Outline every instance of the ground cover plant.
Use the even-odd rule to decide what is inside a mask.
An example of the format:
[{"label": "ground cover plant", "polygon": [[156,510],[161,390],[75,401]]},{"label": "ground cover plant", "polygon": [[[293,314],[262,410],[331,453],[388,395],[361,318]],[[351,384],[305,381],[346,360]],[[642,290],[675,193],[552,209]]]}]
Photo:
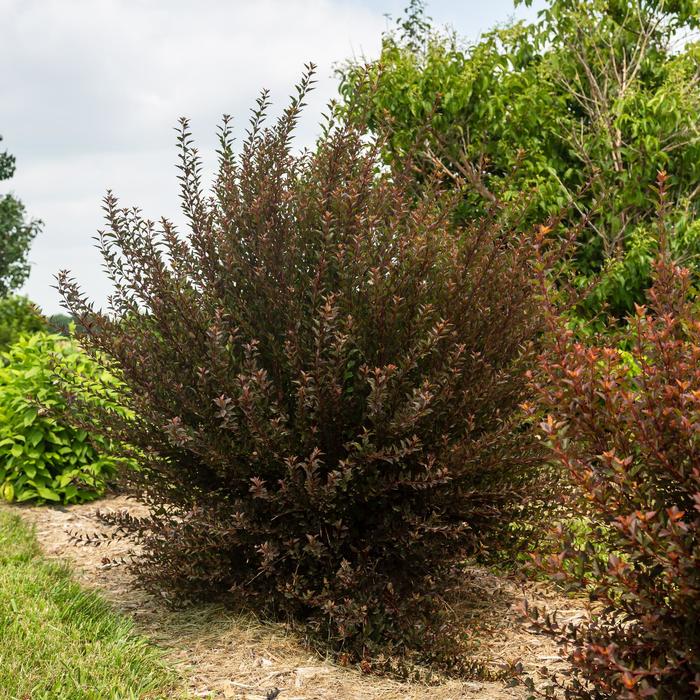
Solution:
[{"label": "ground cover plant", "polygon": [[114,474],[116,466],[113,441],[106,435],[102,435],[75,425],[71,413],[71,397],[65,394],[66,382],[79,395],[90,395],[89,403],[94,407],[97,403],[123,415],[129,415],[114,400],[115,379],[82,351],[77,343],[58,335],[41,332],[21,338],[8,351],[0,356],[0,489],[0,496],[8,501],[34,500],[67,503],[80,502],[97,497],[104,492],[105,481]]},{"label": "ground cover plant", "polygon": [[105,200],[107,224],[99,245],[115,289],[107,312],[97,312],[65,271],[58,279],[67,308],[85,327],[84,346],[111,359],[128,392],[121,398],[137,418],[132,422],[101,416],[113,434],[141,451],[140,470],[126,473],[125,486],[153,509],[149,519],[115,515],[109,519],[144,548],[132,566],[143,583],[176,603],[188,597],[223,595],[248,602],[264,612],[304,620],[314,635],[350,659],[420,647],[426,656],[459,665],[453,644],[458,635],[443,598],[461,555],[484,547],[519,513],[539,457],[539,445],[519,428],[518,419],[533,342],[543,326],[531,280],[534,238],[511,233],[506,224],[514,214],[494,205],[488,215],[467,226],[454,224],[454,206],[460,195],[434,178],[417,197],[411,161],[394,174],[380,166],[381,143],[372,143],[361,120],[327,124],[314,150],[295,155],[291,140],[310,76],[306,76],[296,97],[278,121],[266,127],[267,96],[261,97],[239,154],[234,153],[228,119],[222,127],[218,174],[210,196],[202,189],[200,161],[184,120],[180,132],[182,200],[189,230],[180,234],[169,221],[148,222],[135,209],[121,209],[111,194]]},{"label": "ground cover plant", "polygon": [[115,614],[96,593],[84,591],[71,580],[69,570],[63,565],[42,559],[34,535],[16,514],[0,507],[0,673],[1,696],[8,700],[69,698],[76,700],[170,699],[179,697],[176,676],[163,662],[159,651],[144,639],[135,635],[130,621]]},{"label": "ground cover plant", "polygon": [[666,253],[657,260],[648,306],[639,306],[628,324],[632,336],[623,352],[608,337],[589,342],[577,341],[565,322],[552,312],[554,338],[550,349],[542,358],[542,367],[535,384],[547,415],[541,430],[565,476],[567,507],[590,523],[584,543],[565,527],[557,529],[553,554],[536,556],[537,566],[563,585],[588,594],[595,603],[590,618],[569,626],[531,610],[535,625],[564,644],[574,672],[564,685],[566,698],[690,698],[700,691],[700,320],[696,296],[690,285],[690,272],[677,267]]}]

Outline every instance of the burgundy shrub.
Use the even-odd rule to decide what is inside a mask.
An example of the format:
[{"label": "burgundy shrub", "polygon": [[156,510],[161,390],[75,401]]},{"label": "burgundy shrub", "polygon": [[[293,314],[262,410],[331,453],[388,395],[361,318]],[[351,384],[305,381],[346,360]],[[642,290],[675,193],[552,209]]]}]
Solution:
[{"label": "burgundy shrub", "polygon": [[533,381],[547,416],[541,427],[554,459],[565,475],[566,506],[590,526],[584,540],[566,527],[558,527],[553,553],[536,556],[539,567],[569,589],[588,594],[592,603],[591,615],[576,623],[564,624],[533,609],[529,612],[537,627],[563,643],[572,669],[572,678],[560,684],[568,698],[690,698],[700,691],[700,316],[689,272],[674,265],[665,253],[656,261],[654,282],[647,307],[638,307],[624,335],[578,341],[562,319],[551,313],[553,338]]},{"label": "burgundy shrub", "polygon": [[502,210],[495,204],[490,216],[467,227],[453,223],[461,195],[434,179],[417,190],[411,161],[390,173],[380,163],[381,144],[371,142],[361,122],[326,124],[314,150],[296,153],[291,143],[309,76],[279,120],[266,127],[267,95],[262,95],[239,153],[235,155],[228,118],[221,129],[218,172],[211,193],[203,191],[200,160],[184,119],[179,132],[181,199],[189,230],[180,233],[168,220],[146,221],[138,210],[120,208],[111,193],[105,200],[107,226],[98,243],[114,289],[107,311],[96,310],[65,271],[58,280],[66,306],[85,325],[84,346],[111,358],[126,387],[122,399],[136,414],[134,421],[107,414],[99,421],[139,454],[141,468],[123,475],[128,490],[151,507],[151,518],[115,515],[111,521],[143,548],[131,566],[144,585],[176,603],[184,599],[219,596],[246,602],[267,613],[305,621],[318,637],[351,656],[440,645],[448,609],[441,600],[454,566],[464,554],[486,546],[519,510],[541,450],[517,421],[528,383],[523,374],[534,358],[532,344],[544,325],[532,281],[533,241],[504,227]]}]

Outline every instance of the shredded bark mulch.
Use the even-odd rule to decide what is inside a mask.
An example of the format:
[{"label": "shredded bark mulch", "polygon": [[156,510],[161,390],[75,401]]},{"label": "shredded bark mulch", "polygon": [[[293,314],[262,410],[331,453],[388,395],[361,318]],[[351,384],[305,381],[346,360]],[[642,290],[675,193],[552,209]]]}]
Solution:
[{"label": "shredded bark mulch", "polygon": [[[39,541],[47,557],[68,560],[82,585],[98,590],[122,613],[133,618],[137,630],[165,649],[169,659],[180,671],[185,685],[194,697],[263,700],[269,697],[290,700],[523,700],[527,694],[523,687],[509,688],[502,682],[461,681],[451,680],[435,685],[406,682],[365,674],[353,668],[345,668],[321,658],[304,646],[300,638],[284,624],[264,622],[252,616],[237,615],[218,606],[201,606],[172,611],[159,599],[139,589],[125,567],[111,567],[105,560],[129,556],[130,544],[115,540],[97,547],[75,545],[70,533],[107,533],[109,529],[96,518],[96,510],[128,510],[136,515],[147,512],[144,506],[121,496],[110,496],[99,502],[67,507],[17,506],[22,516],[35,526]],[[528,631],[521,623],[513,606],[526,595],[534,603],[557,611],[560,619],[572,619],[584,614],[582,602],[565,598],[541,584],[528,584],[526,589],[481,568],[468,569],[470,589],[479,592],[480,606],[471,608],[465,624],[473,635],[477,656],[496,669],[519,659],[537,681],[543,681],[539,669],[561,670],[565,667],[552,641]]]}]

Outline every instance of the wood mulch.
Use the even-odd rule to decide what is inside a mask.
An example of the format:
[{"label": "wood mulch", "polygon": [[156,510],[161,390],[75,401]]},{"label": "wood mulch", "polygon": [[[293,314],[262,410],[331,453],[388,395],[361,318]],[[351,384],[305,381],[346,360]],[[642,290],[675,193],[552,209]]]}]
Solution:
[{"label": "wood mulch", "polygon": [[[16,510],[34,527],[46,556],[70,561],[77,579],[86,587],[99,590],[118,611],[133,618],[137,630],[165,649],[169,659],[181,672],[184,684],[194,697],[264,700],[272,690],[279,689],[278,700],[522,700],[528,695],[522,687],[508,688],[501,682],[491,682],[450,680],[437,685],[403,682],[366,674],[355,669],[343,668],[312,653],[288,626],[236,614],[217,606],[201,606],[175,611],[167,608],[163,602],[139,589],[124,567],[109,568],[103,561],[106,556],[113,559],[128,555],[130,547],[126,542],[113,542],[97,547],[74,545],[70,533],[105,533],[109,530],[95,517],[96,510],[126,510],[142,515],[146,508],[121,496],[110,496],[96,503],[66,507],[16,506]],[[528,631],[521,623],[513,606],[525,596],[532,602],[558,612],[559,619],[572,619],[583,614],[582,602],[564,598],[540,584],[528,584],[525,590],[511,581],[475,567],[468,571],[470,588],[481,593],[474,597],[482,602],[465,623],[473,632],[478,648],[478,656],[496,669],[519,659],[538,683],[543,679],[538,669],[559,670],[565,667],[552,641]]]}]

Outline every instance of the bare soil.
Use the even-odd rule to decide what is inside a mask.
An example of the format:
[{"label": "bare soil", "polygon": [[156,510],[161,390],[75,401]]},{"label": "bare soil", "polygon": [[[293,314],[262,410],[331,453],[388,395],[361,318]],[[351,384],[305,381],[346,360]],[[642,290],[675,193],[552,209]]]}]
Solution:
[{"label": "bare soil", "polygon": [[[110,568],[103,560],[129,556],[129,543],[113,542],[96,547],[73,544],[70,533],[105,533],[109,531],[96,517],[96,510],[124,510],[143,515],[145,507],[121,496],[111,496],[97,503],[66,507],[17,507],[22,516],[35,526],[39,541],[47,557],[68,560],[83,586],[99,590],[118,610],[134,619],[137,630],[161,646],[182,674],[183,682],[195,697],[264,700],[272,690],[279,689],[278,700],[523,700],[527,693],[522,687],[508,689],[503,682],[459,681],[453,679],[437,685],[403,682],[362,673],[354,668],[344,668],[311,652],[294,631],[281,623],[271,623],[233,613],[218,606],[195,607],[177,611],[169,610],[162,601],[138,588],[125,567]],[[471,630],[478,656],[495,669],[519,659],[536,680],[541,679],[538,668],[559,669],[565,667],[552,641],[528,631],[521,623],[513,606],[526,596],[531,602],[557,611],[560,619],[572,619],[583,614],[582,602],[557,596],[545,586],[528,584],[526,589],[481,568],[469,569],[469,586],[481,592],[481,604],[470,612],[464,626]]]}]

